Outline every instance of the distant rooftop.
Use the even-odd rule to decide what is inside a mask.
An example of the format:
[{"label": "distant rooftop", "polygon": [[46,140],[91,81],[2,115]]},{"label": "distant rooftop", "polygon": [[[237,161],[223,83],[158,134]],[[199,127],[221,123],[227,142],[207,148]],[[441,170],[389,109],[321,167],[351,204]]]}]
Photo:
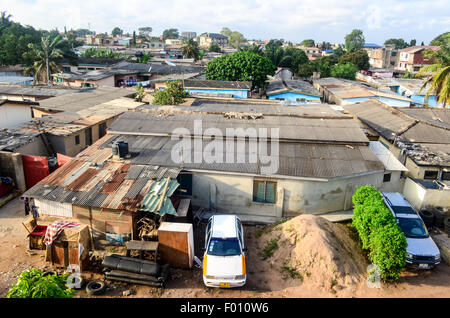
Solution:
[{"label": "distant rooftop", "polygon": [[269,83],[266,90],[266,94],[269,96],[281,93],[288,92],[292,92],[315,96],[320,96],[320,92],[312,85],[308,82],[301,80],[293,80],[285,79],[283,80],[275,80],[269,81]]},{"label": "distant rooftop", "polygon": [[131,96],[135,94],[135,90],[102,86],[97,88],[80,90],[75,92],[47,99],[40,102],[39,108],[48,109],[56,111],[66,111],[75,112],[100,104],[122,97]]},{"label": "distant rooftop", "polygon": [[230,81],[208,80],[185,80],[184,82],[185,88],[196,88],[203,89],[201,88],[222,89],[245,90],[250,90],[252,85],[251,82],[245,81]]}]

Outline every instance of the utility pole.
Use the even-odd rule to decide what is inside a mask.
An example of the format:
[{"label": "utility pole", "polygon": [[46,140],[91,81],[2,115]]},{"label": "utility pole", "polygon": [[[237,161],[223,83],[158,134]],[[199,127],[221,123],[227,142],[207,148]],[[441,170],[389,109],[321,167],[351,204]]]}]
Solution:
[{"label": "utility pole", "polygon": [[47,85],[48,86],[50,85],[49,80],[50,82],[50,73],[49,75],[50,70],[49,65],[48,48],[48,39],[47,37],[44,41],[44,48],[46,61]]}]

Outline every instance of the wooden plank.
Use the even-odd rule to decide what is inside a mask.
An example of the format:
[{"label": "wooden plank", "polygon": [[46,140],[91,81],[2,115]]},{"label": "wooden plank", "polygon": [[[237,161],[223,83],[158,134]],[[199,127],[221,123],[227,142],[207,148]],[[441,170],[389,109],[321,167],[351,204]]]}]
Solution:
[{"label": "wooden plank", "polygon": [[189,232],[176,230],[177,231],[172,231],[166,226],[161,231],[161,226],[158,231],[159,245],[159,250],[161,257],[162,262],[167,263],[174,267],[191,268],[190,255],[190,251]]},{"label": "wooden plank", "polygon": [[127,222],[116,222],[106,221],[105,224],[105,228],[106,232],[120,234],[131,234],[132,232],[132,224]]}]

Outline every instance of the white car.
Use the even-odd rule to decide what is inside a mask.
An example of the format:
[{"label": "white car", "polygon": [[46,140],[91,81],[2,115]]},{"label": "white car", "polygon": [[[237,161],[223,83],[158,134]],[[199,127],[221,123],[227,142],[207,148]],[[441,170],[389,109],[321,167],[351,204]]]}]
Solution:
[{"label": "white car", "polygon": [[235,215],[214,215],[209,220],[206,229],[205,246],[203,260],[203,280],[205,285],[209,287],[218,287],[227,288],[243,286],[246,282],[246,265],[243,228],[240,219]]},{"label": "white car", "polygon": [[425,226],[423,221],[416,211],[412,207],[402,194],[397,192],[386,192],[382,194],[387,206],[395,216],[397,223],[404,233],[407,241],[406,258],[407,265],[424,269],[432,268],[439,264],[440,264],[440,251],[430,236]]}]

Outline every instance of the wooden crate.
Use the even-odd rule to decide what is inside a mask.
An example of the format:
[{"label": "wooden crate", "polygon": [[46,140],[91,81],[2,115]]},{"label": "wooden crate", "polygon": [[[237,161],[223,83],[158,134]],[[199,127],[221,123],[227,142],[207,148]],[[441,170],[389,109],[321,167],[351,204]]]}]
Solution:
[{"label": "wooden crate", "polygon": [[161,256],[161,261],[175,267],[188,268],[193,268],[194,249],[193,226],[189,223],[181,223],[163,222],[158,229],[159,252]]}]

